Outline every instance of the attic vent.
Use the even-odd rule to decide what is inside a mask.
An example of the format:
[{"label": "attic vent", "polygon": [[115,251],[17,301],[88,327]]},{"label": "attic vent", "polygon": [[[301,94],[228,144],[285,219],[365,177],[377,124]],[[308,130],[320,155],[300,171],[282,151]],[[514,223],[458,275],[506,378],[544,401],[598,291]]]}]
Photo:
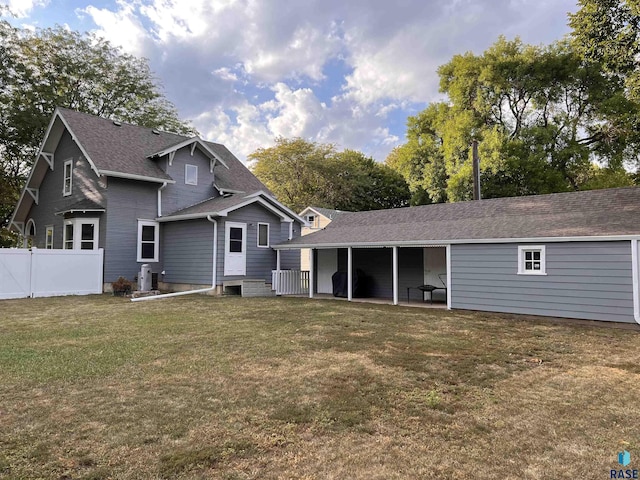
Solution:
[{"label": "attic vent", "polygon": [[154,129],[152,129],[152,133],[156,135],[160,135],[160,132],[158,130]]},{"label": "attic vent", "polygon": [[122,122],[121,122],[117,120],[113,120],[113,123],[114,125],[119,127],[122,126]]}]

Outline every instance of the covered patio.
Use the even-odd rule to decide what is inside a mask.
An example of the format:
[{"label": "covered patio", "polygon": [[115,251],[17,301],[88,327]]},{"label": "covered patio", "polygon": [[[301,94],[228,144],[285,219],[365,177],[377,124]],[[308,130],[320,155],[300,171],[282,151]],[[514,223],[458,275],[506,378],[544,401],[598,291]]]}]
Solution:
[{"label": "covered patio", "polygon": [[[285,288],[284,281],[278,280],[285,277],[289,283],[293,272],[280,271],[280,259],[281,250],[300,249],[296,246],[278,246],[274,288],[279,295],[308,293],[309,298],[343,298],[349,301],[365,300],[386,303],[421,306],[429,305],[450,307],[450,291],[449,284],[450,256],[449,245],[434,245],[405,246],[397,245],[335,246],[309,246],[309,272],[299,272],[300,281],[295,280],[293,288]],[[431,287],[418,289],[427,285]]]}]

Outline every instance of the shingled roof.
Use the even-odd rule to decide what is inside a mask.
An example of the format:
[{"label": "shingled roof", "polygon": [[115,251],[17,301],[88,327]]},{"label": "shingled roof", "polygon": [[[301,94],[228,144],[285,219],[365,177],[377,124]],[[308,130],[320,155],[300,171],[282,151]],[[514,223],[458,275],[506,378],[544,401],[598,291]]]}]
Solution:
[{"label": "shingled roof", "polygon": [[[173,180],[158,165],[156,160],[146,157],[185,141],[188,137],[172,133],[163,132],[122,122],[115,122],[111,120],[59,107],[58,112],[95,166],[101,172],[112,172],[160,180]],[[204,142],[229,168],[216,168],[216,187],[247,192],[269,191],[224,145],[206,141]]]},{"label": "shingled roof", "polygon": [[622,188],[531,196],[482,200],[362,212],[343,212],[324,229],[276,246],[276,248],[412,245],[444,243],[472,243],[490,240],[500,241],[549,238],[605,237],[609,236],[640,235],[640,187]]}]

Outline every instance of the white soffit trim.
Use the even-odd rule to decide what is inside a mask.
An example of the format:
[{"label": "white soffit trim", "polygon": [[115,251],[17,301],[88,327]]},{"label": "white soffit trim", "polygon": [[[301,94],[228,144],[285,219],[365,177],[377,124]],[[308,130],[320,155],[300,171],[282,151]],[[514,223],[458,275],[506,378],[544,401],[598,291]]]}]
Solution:
[{"label": "white soffit trim", "polygon": [[212,150],[211,150],[201,138],[197,136],[186,139],[179,143],[166,148],[150,155],[146,158],[151,158],[156,156],[161,157],[169,154],[189,145],[192,145],[191,153],[193,156],[193,150],[197,144],[206,153],[217,160],[224,166],[229,169],[228,165]]},{"label": "white soffit trim", "polygon": [[[225,216],[229,213],[236,210],[253,203],[259,203],[272,212],[281,218],[284,222],[293,222],[294,219],[284,214],[282,210],[280,210],[265,200],[254,194],[247,196],[247,200],[226,209],[218,211],[219,216]],[[296,217],[298,216],[294,214]]]},{"label": "white soffit trim", "polygon": [[134,174],[131,174],[119,172],[107,170],[100,170],[100,174],[106,176],[129,179],[137,180],[146,181],[157,183],[165,183],[174,184],[176,180],[171,180]]},{"label": "white soffit trim", "polygon": [[258,197],[262,196],[277,206],[277,208],[287,213],[292,220],[296,220],[305,225],[308,223],[300,216],[284,205],[280,202],[274,197],[264,191],[260,190],[251,194],[247,196],[247,198]]},{"label": "white soffit trim", "polygon": [[525,238],[503,238],[481,239],[458,239],[452,240],[444,239],[436,241],[409,241],[367,242],[345,243],[347,242],[333,243],[304,243],[273,245],[274,249],[326,248],[345,248],[349,247],[364,248],[379,248],[397,246],[416,247],[442,246],[445,244],[490,244],[513,243],[536,243],[592,242],[628,241],[633,240],[640,240],[640,235],[636,234],[632,235],[585,236],[565,237],[547,237]]},{"label": "white soffit trim", "polygon": [[91,168],[96,174],[99,178],[100,173],[94,162],[93,162],[88,154],[82,145],[78,140],[75,134],[69,126],[67,122],[61,112],[57,108],[55,114],[59,116],[65,127],[69,132],[73,140],[81,151],[84,156],[88,162]]}]

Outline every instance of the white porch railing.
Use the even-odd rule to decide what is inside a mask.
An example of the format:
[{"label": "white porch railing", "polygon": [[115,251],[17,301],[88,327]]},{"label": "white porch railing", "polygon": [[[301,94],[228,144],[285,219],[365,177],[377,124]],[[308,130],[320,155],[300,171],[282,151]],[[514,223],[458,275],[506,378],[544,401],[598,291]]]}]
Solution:
[{"label": "white porch railing", "polygon": [[307,294],[309,293],[309,271],[285,270],[272,270],[272,290],[275,290],[276,295],[284,295]]}]

